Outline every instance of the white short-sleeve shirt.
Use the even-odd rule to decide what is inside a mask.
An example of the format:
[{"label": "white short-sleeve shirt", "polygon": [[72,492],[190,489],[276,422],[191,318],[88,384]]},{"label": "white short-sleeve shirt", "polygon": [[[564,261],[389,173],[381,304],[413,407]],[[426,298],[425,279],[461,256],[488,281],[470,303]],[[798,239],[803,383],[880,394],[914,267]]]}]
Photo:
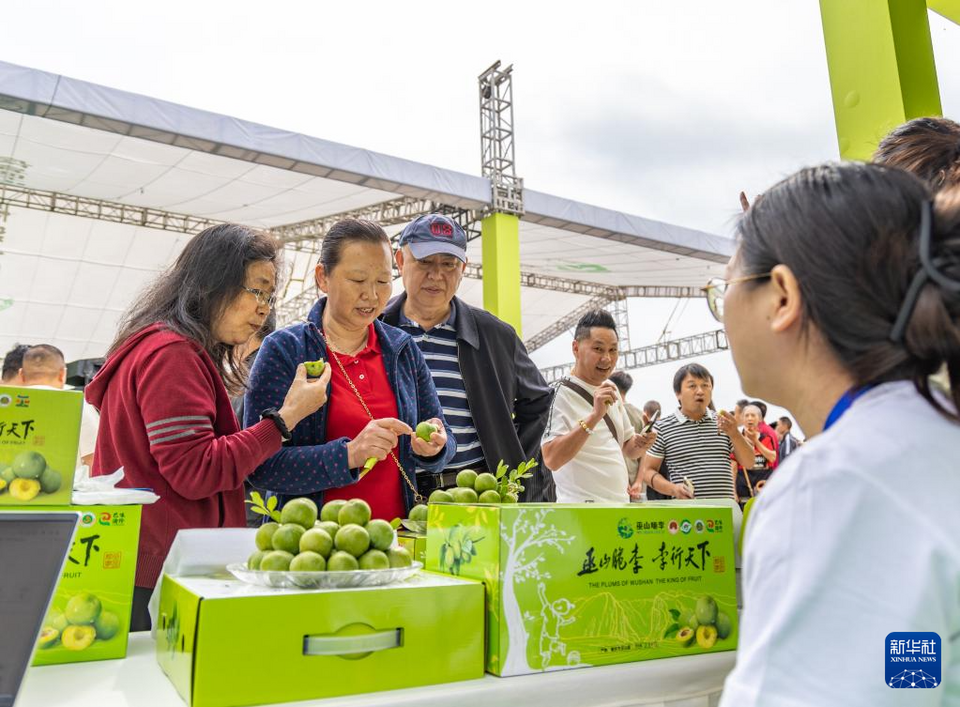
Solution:
[{"label": "white short-sleeve shirt", "polygon": [[[944,418],[906,382],[879,385],[858,398],[838,422],[787,458],[759,495],[746,529],[743,602],[737,663],[725,684],[721,707],[807,707],[960,705],[960,426]],[[932,631],[941,635],[942,684],[936,688],[916,690],[907,695],[885,684],[885,637],[891,632]]]},{"label": "white short-sleeve shirt", "polygon": [[[622,450],[623,443],[633,435],[633,428],[622,399],[617,391],[617,401],[607,410],[617,432],[615,439],[606,423],[601,419],[581,449],[570,462],[553,471],[558,502],[577,503],[586,501],[620,503],[629,503],[627,465]],[[578,421],[591,415],[593,405],[567,387],[559,385],[556,393],[542,440],[543,444],[580,427]],[[592,396],[598,388],[570,374],[570,381],[581,386]]]}]

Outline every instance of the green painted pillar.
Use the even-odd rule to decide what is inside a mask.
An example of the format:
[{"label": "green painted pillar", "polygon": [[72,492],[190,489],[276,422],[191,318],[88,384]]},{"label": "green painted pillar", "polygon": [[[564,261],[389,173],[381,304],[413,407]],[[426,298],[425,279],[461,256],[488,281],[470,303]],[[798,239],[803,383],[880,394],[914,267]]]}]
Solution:
[{"label": "green painted pillar", "polygon": [[840,152],[842,159],[869,160],[881,138],[896,126],[915,117],[941,114],[941,105],[927,14],[927,3],[923,0],[820,0],[821,14]]},{"label": "green painted pillar", "polygon": [[522,337],[521,326],[520,281],[519,217],[502,213],[495,213],[482,219],[482,252],[483,296],[484,308],[502,320],[513,326],[518,335]]},{"label": "green painted pillar", "polygon": [[927,4],[929,9],[954,22],[960,24],[960,0],[927,0]]}]

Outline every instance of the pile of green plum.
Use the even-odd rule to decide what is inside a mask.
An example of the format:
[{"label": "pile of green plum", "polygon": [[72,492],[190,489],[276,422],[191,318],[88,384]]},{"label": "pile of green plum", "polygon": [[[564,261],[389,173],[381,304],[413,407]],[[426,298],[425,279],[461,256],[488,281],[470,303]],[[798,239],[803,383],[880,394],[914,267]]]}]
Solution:
[{"label": "pile of green plum", "polygon": [[363,499],[334,500],[327,503],[318,511],[316,504],[309,498],[297,498],[286,503],[280,511],[279,522],[267,522],[258,529],[255,540],[257,549],[246,562],[249,569],[263,571],[330,572],[389,569],[412,566],[412,557],[406,549],[395,545],[394,528],[385,520],[371,518],[371,509]]}]

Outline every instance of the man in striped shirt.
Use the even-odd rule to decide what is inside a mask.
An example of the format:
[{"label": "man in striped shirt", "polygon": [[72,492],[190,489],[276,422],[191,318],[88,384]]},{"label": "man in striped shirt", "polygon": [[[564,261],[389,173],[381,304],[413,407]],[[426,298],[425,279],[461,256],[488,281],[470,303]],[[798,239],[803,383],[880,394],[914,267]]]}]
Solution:
[{"label": "man in striped shirt", "polygon": [[446,320],[426,330],[416,321],[410,318],[401,310],[399,321],[400,328],[411,335],[423,353],[433,378],[444,415],[457,441],[457,453],[448,465],[448,469],[455,470],[485,466],[483,453],[468,401],[457,352],[456,310],[452,308]]},{"label": "man in striped shirt", "polygon": [[[415,339],[429,366],[446,419],[457,441],[457,453],[441,476],[417,474],[421,493],[426,493],[438,486],[454,486],[456,472],[466,468],[495,472],[501,459],[511,468],[539,454],[539,441],[545,425],[552,394],[512,327],[483,310],[468,305],[455,296],[461,282],[467,261],[465,233],[459,224],[444,215],[432,214],[420,217],[406,226],[401,234],[396,259],[406,292],[390,301],[382,316],[385,323],[400,327]],[[533,485],[529,484],[524,500],[552,500],[549,488],[532,495]]]},{"label": "man in striped shirt", "polygon": [[[718,414],[709,409],[713,390],[713,377],[703,365],[693,363],[680,367],[674,378],[673,385],[680,409],[656,423],[657,439],[645,454],[637,480],[630,490],[631,497],[639,497],[642,487],[641,480],[660,494],[675,498],[735,498],[733,476],[729,457],[733,453],[738,462],[751,469],[755,458],[753,447],[740,433],[734,416],[722,411]],[[663,461],[669,465],[669,479],[659,473]],[[692,492],[685,481],[692,485]]]}]

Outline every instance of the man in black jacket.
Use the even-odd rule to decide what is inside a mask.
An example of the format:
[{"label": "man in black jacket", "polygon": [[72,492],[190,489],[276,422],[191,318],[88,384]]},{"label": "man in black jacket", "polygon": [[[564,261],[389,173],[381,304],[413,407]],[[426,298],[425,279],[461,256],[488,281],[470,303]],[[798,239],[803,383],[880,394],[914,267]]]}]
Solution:
[{"label": "man in black jacket", "polygon": [[[545,426],[553,392],[527,354],[526,349],[512,327],[482,309],[470,306],[455,296],[467,263],[465,233],[459,224],[444,215],[432,214],[420,217],[406,226],[401,235],[396,258],[406,292],[390,301],[381,319],[410,333],[420,347],[431,370],[445,416],[457,440],[457,453],[442,476],[418,474],[418,484],[425,495],[438,486],[449,487],[455,485],[456,472],[465,468],[494,473],[501,459],[511,468],[533,457],[539,458],[540,440]],[[534,471],[534,477],[525,481],[526,490],[521,501],[549,501],[555,499],[552,479],[541,463]]]}]

